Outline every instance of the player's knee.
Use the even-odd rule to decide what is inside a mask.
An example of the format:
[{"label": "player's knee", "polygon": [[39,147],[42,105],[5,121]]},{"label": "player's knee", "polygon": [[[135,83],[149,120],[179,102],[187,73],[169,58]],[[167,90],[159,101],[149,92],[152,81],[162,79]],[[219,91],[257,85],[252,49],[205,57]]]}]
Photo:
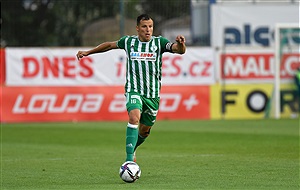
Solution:
[{"label": "player's knee", "polygon": [[145,132],[140,132],[139,135],[144,138],[147,138],[150,134],[151,133]]},{"label": "player's knee", "polygon": [[150,134],[151,127],[147,126],[142,126],[144,127],[140,127],[139,131],[139,135],[144,138],[148,137]]},{"label": "player's knee", "polygon": [[127,121],[131,124],[135,124],[136,126],[139,122],[139,118],[137,117],[129,117],[129,121]]},{"label": "player's knee", "polygon": [[139,135],[144,138],[147,138],[150,134],[151,133],[145,132],[140,132]]},{"label": "player's knee", "polygon": [[128,115],[129,116],[129,120],[128,122],[132,124],[136,124],[135,125],[139,124],[140,116],[140,111],[137,109],[133,109],[135,110],[131,110]]}]

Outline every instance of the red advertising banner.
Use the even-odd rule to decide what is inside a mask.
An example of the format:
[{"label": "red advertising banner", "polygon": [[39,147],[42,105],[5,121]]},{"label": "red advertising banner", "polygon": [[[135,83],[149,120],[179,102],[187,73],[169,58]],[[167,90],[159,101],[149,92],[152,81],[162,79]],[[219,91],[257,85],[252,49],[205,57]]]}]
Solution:
[{"label": "red advertising banner", "polygon": [[[270,53],[231,53],[227,54],[221,54],[221,75],[222,79],[227,79],[254,80],[258,79],[269,80],[274,78],[275,66],[274,54]],[[295,72],[300,65],[300,54],[296,53],[283,54],[282,61],[280,67],[280,75],[282,79],[293,79]]]},{"label": "red advertising banner", "polygon": [[[110,86],[104,87],[92,86],[88,87],[83,86],[79,87],[3,87],[1,94],[2,103],[1,107],[2,109],[1,122],[46,122],[69,121],[92,121],[115,120],[127,120],[127,116],[123,86]],[[209,106],[210,102],[209,93],[209,86],[164,86],[162,89],[159,114],[157,119],[209,119]]]},{"label": "red advertising banner", "polygon": [[5,49],[0,48],[0,85],[3,85],[5,81],[6,76],[5,72],[6,74],[5,69]]}]

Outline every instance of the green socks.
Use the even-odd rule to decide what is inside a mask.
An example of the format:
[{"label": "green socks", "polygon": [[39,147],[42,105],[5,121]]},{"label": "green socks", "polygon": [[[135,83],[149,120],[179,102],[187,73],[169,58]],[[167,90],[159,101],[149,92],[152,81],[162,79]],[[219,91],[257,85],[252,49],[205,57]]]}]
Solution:
[{"label": "green socks", "polygon": [[134,151],[137,143],[138,137],[138,125],[135,125],[128,123],[126,133],[126,155],[127,153],[126,161],[133,161],[134,159]]},{"label": "green socks", "polygon": [[134,149],[135,151],[137,147],[143,143],[146,139],[146,137],[141,137],[143,136],[138,135],[138,139],[135,147]]}]

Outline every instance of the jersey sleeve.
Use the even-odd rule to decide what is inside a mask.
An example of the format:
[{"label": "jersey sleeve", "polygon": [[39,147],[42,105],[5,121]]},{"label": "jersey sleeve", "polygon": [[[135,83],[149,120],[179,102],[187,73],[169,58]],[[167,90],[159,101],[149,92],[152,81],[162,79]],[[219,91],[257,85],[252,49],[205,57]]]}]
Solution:
[{"label": "jersey sleeve", "polygon": [[129,36],[124,36],[118,40],[117,43],[118,48],[123,49],[125,49],[125,39]]},{"label": "jersey sleeve", "polygon": [[162,49],[162,52],[169,52],[173,53],[172,50],[172,45],[174,44],[167,39],[163,37],[160,37],[160,41]]}]

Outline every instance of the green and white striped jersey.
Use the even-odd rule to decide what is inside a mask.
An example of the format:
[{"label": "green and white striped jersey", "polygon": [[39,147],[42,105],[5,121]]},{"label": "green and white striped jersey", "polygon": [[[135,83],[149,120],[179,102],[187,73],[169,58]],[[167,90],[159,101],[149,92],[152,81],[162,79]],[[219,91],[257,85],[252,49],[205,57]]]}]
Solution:
[{"label": "green and white striped jersey", "polygon": [[149,42],[141,42],[138,38],[138,36],[124,36],[117,42],[117,46],[121,49],[125,50],[127,55],[126,76],[125,92],[136,92],[145,97],[150,98],[155,98],[159,97],[161,85],[162,65],[162,54],[165,52],[171,52],[172,43],[168,40],[160,36],[158,37],[153,36]]}]

